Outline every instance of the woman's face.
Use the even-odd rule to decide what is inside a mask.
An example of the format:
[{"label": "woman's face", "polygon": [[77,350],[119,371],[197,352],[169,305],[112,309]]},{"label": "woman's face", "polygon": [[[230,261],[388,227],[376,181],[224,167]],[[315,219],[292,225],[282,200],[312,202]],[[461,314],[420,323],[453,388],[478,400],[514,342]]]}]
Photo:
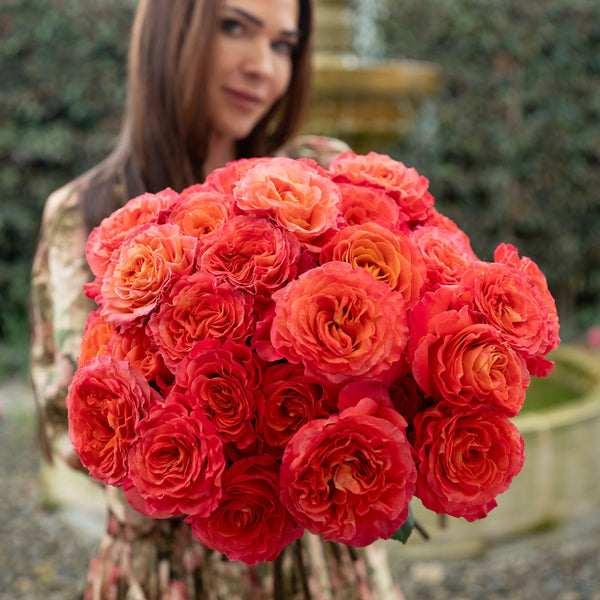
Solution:
[{"label": "woman's face", "polygon": [[215,36],[213,60],[209,70],[207,86],[211,128],[214,134],[234,141],[247,137],[259,121],[265,116],[275,103],[287,90],[292,75],[292,54],[298,42],[299,0],[219,0],[217,30]]}]

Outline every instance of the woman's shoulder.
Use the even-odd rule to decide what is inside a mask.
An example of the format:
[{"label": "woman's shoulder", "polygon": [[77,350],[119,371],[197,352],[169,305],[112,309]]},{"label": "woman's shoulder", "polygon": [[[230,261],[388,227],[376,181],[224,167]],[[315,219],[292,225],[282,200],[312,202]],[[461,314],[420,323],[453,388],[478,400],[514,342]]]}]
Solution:
[{"label": "woman's shoulder", "polygon": [[298,136],[282,148],[278,154],[284,156],[295,159],[302,158],[307,158],[315,160],[318,164],[327,169],[332,159],[351,149],[344,141],[332,137],[306,134]]}]

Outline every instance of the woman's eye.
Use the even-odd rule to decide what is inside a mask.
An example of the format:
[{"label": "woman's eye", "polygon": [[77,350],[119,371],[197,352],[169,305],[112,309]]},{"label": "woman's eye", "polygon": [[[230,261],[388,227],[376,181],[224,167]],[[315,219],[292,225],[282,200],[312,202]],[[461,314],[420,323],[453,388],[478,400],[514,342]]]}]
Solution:
[{"label": "woman's eye", "polygon": [[275,41],[270,45],[276,53],[291,56],[294,52],[297,46],[291,42],[287,41]]},{"label": "woman's eye", "polygon": [[234,36],[239,35],[243,32],[244,28],[242,24],[238,21],[234,19],[230,18],[225,18],[221,20],[221,31],[230,35]]}]

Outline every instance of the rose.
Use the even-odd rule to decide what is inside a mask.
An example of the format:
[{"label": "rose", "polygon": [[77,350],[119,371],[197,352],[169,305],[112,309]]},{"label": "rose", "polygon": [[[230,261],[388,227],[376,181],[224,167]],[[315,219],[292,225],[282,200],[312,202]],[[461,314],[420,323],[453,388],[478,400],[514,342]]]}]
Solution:
[{"label": "rose", "polygon": [[416,473],[410,447],[402,430],[387,420],[374,416],[379,407],[375,400],[363,398],[358,404],[326,419],[313,420],[300,429],[286,447],[281,466],[282,501],[296,520],[312,533],[322,535],[324,539],[356,546],[365,546],[380,538],[388,539],[404,523],[408,515],[408,503],[413,494],[416,477]]},{"label": "rose", "polygon": [[485,517],[497,504],[496,496],[508,488],[513,477],[519,473],[524,461],[523,440],[516,426],[500,413],[488,410],[452,410],[435,406],[427,409],[416,417],[411,440],[414,447],[418,473],[415,495],[431,510],[471,521]]},{"label": "rose", "polygon": [[113,253],[134,230],[143,225],[150,223],[157,223],[161,212],[168,211],[180,201],[179,194],[168,188],[156,194],[146,193],[132,199],[124,206],[107,217],[90,233],[86,246],[86,259],[94,275],[98,277],[104,276],[109,261]]},{"label": "rose", "polygon": [[186,521],[190,523],[194,536],[202,543],[224,554],[232,561],[241,560],[250,565],[262,562],[275,560],[286,545],[302,536],[303,529],[297,525],[280,501],[279,476],[278,465],[273,458],[266,456],[257,456],[236,461],[223,475],[223,495],[213,513],[208,517],[199,515],[187,517]]},{"label": "rose", "polygon": [[214,427],[198,407],[192,409],[178,402],[176,397],[168,397],[164,406],[160,405],[153,407],[148,416],[139,422],[137,428],[139,439],[130,449],[128,458],[130,486],[126,486],[126,496],[145,502],[141,512],[149,516],[191,514],[209,515],[216,507],[221,494],[221,478],[226,465],[221,441],[217,435]]},{"label": "rose", "polygon": [[559,320],[554,299],[550,293],[545,277],[537,265],[530,259],[526,257],[519,258],[518,251],[514,246],[506,244],[500,244],[494,253],[494,260],[499,263],[513,265],[526,275],[533,286],[539,290],[542,302],[547,308],[546,327],[547,335],[542,336],[543,341],[540,345],[537,357],[528,360],[528,365],[533,375],[540,376],[547,376],[553,368],[554,363],[543,358],[539,355],[544,355],[557,347],[560,341],[559,332]]},{"label": "rose", "polygon": [[472,310],[480,314],[502,333],[503,337],[517,350],[527,357],[534,357],[549,350],[550,343],[549,309],[539,288],[532,284],[532,278],[517,266],[510,263],[493,263],[476,261],[464,273],[459,293],[470,306]]},{"label": "rose", "polygon": [[116,331],[116,326],[102,317],[99,310],[95,310],[90,313],[87,318],[81,343],[81,350],[78,359],[78,368],[82,367],[89,361],[97,356],[107,354],[107,346]]},{"label": "rose", "polygon": [[180,276],[190,273],[194,267],[197,239],[190,236],[182,235],[178,227],[171,224],[151,225],[142,227],[113,254],[102,282],[100,299],[98,299],[103,317],[119,326],[126,326],[139,323],[156,307],[168,289],[174,276]]},{"label": "rose", "polygon": [[107,353],[118,360],[123,360],[141,372],[149,382],[155,383],[162,392],[167,392],[173,381],[173,374],[166,365],[156,346],[148,334],[146,328],[139,327],[120,332],[116,330],[107,345]]},{"label": "rose", "polygon": [[374,186],[381,189],[394,198],[410,222],[416,222],[424,220],[434,203],[434,199],[428,190],[429,183],[427,179],[419,174],[414,168],[410,168],[386,155],[371,152],[366,155],[357,155],[349,150],[333,160],[330,165],[329,169],[333,176],[335,181]]},{"label": "rose", "polygon": [[444,228],[428,225],[418,227],[411,233],[411,238],[420,250],[426,266],[428,289],[435,289],[440,285],[450,285],[459,283],[465,271],[477,258],[470,245],[468,238],[462,232],[455,232]]},{"label": "rose", "polygon": [[266,360],[285,358],[291,363],[304,363],[308,375],[338,383],[354,378],[383,378],[401,358],[405,348],[408,335],[406,307],[402,296],[374,277],[369,271],[341,262],[331,262],[307,272],[272,295],[275,305],[270,334],[271,348],[260,351]]},{"label": "rose", "polygon": [[264,404],[264,397],[259,388],[260,380],[260,368],[256,357],[247,346],[231,342],[222,342],[212,339],[196,342],[188,356],[177,366],[175,390],[185,391],[194,399],[214,425],[222,441],[231,443],[238,450],[244,450],[257,441],[259,427]]},{"label": "rose", "polygon": [[168,222],[179,226],[183,234],[193,236],[198,238],[210,235],[229,219],[233,216],[233,200],[231,196],[216,191],[205,184],[197,184],[184,189],[181,193],[181,201],[173,208],[168,217]]},{"label": "rose", "polygon": [[152,406],[161,402],[160,396],[153,390],[140,372],[123,362],[101,354],[76,371],[69,387],[66,399],[69,425],[69,436],[75,450],[92,477],[110,485],[121,486],[127,473],[129,448],[138,440],[137,426],[140,420],[147,415]]},{"label": "rose", "polygon": [[291,234],[265,219],[251,216],[239,216],[231,219],[202,247],[199,262],[200,268],[230,283],[233,287],[266,298],[273,292],[286,284],[288,280],[295,278],[297,273],[297,263],[300,256],[300,244]]},{"label": "rose", "polygon": [[422,389],[419,387],[411,373],[407,373],[399,377],[393,382],[389,388],[390,397],[395,410],[399,412],[406,420],[408,425],[412,425],[414,418],[430,404],[431,400],[426,397]]},{"label": "rose", "polygon": [[225,341],[229,340],[244,343],[255,327],[252,308],[253,299],[250,295],[235,289],[226,281],[219,283],[213,275],[201,271],[190,275],[184,276],[177,280],[169,293],[149,318],[148,329],[166,364],[174,370],[180,360],[189,353],[196,341],[209,338]]},{"label": "rose", "polygon": [[268,162],[272,159],[261,157],[239,159],[228,163],[223,167],[213,170],[206,178],[204,184],[209,188],[226,195],[232,195],[235,187],[237,183],[246,172],[251,168],[263,162]]},{"label": "rose", "polygon": [[341,195],[340,209],[346,226],[363,224],[369,222],[376,222],[391,228],[398,227],[408,218],[400,210],[395,200],[383,190],[368,186],[345,183],[338,184]]},{"label": "rose", "polygon": [[265,397],[265,402],[263,428],[263,436],[269,448],[269,453],[279,458],[283,453],[285,446],[291,438],[301,427],[312,419],[324,416],[323,401],[327,398],[327,393],[323,385],[306,376],[302,366],[285,363],[275,363],[266,368],[263,374],[261,388]]},{"label": "rose", "polygon": [[406,304],[406,308],[410,309],[418,300],[425,280],[426,270],[425,263],[418,248],[405,234],[393,231],[377,223],[367,223],[360,225],[346,227],[336,234],[322,249],[320,255],[320,262],[341,261],[346,262],[355,267],[362,267],[370,271],[377,279],[386,283],[392,289],[402,294]]},{"label": "rose", "polygon": [[318,252],[327,234],[336,230],[341,219],[339,205],[341,197],[338,187],[322,174],[315,162],[294,160],[283,157],[276,157],[267,162],[259,162],[245,173],[234,188],[234,197],[238,209],[246,213],[267,216],[294,235],[308,250]]},{"label": "rose", "polygon": [[[497,410],[512,417],[518,413],[525,399],[525,392],[530,380],[524,359],[504,340],[492,325],[477,322],[466,305],[459,309],[447,309],[444,294],[432,293],[426,295],[408,317],[416,338],[412,359],[412,373],[416,381],[425,394],[435,400],[459,407],[486,408]],[[426,331],[421,337],[418,327],[423,327]]]}]

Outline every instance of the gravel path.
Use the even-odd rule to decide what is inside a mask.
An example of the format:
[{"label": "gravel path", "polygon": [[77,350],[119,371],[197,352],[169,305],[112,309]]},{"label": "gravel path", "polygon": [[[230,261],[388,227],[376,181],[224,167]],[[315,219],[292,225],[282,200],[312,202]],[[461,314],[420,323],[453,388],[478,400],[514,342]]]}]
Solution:
[{"label": "gravel path", "polygon": [[[97,540],[90,532],[76,528],[63,520],[60,514],[45,508],[38,476],[39,456],[35,441],[35,423],[33,401],[24,383],[10,380],[0,387],[0,403],[3,409],[0,424],[0,600],[77,600],[89,559],[94,552]],[[407,557],[393,565],[407,600],[600,600],[600,513],[591,515],[548,532],[493,546],[477,558],[454,560],[426,560]]]}]

